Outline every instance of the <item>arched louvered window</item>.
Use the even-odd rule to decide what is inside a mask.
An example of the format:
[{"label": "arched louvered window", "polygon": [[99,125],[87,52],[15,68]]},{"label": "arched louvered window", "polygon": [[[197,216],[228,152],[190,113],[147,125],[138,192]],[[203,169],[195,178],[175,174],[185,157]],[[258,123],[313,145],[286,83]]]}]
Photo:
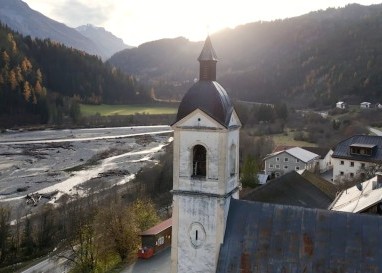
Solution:
[{"label": "arched louvered window", "polygon": [[230,148],[229,166],[230,175],[233,176],[236,174],[236,145],[234,144],[232,144]]},{"label": "arched louvered window", "polygon": [[192,176],[198,176],[205,177],[206,175],[206,166],[207,152],[205,147],[201,145],[195,145],[193,149],[192,168]]}]

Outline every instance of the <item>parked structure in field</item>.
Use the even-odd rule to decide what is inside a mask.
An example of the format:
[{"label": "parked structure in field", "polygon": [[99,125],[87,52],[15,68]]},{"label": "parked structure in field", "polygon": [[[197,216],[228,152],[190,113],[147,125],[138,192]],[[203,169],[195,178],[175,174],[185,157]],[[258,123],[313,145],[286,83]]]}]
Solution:
[{"label": "parked structure in field", "polygon": [[275,152],[266,156],[264,159],[265,174],[267,174],[272,178],[278,177],[284,174],[292,171],[296,171],[306,169],[310,171],[315,171],[316,167],[318,169],[320,156],[307,150],[298,147],[294,147],[288,149]]},{"label": "parked structure in field", "polygon": [[346,109],[347,105],[345,102],[341,101],[340,101],[336,103],[336,108],[342,109]]},{"label": "parked structure in field", "polygon": [[338,143],[335,147],[332,155],[333,175],[333,181],[337,182],[347,177],[351,179],[358,174],[362,177],[363,173],[363,170],[374,164],[382,164],[382,136],[359,135],[355,135]]},{"label": "parked structure in field", "polygon": [[362,102],[361,104],[360,102],[360,107],[366,109],[371,108],[372,104],[369,102]]}]

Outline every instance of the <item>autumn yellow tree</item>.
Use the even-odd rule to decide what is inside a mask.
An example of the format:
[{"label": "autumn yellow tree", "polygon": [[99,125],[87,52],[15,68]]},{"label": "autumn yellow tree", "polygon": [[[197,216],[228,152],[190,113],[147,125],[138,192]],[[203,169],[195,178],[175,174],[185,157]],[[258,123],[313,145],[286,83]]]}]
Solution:
[{"label": "autumn yellow tree", "polygon": [[7,66],[9,66],[10,57],[9,56],[7,52],[8,51],[4,51],[2,55],[2,57],[4,64],[5,68]]},{"label": "autumn yellow tree", "polygon": [[28,59],[27,57],[24,57],[23,61],[21,63],[21,68],[23,72],[25,72],[29,73],[31,71],[32,67],[33,67],[31,63]]},{"label": "autumn yellow tree", "polygon": [[157,211],[153,203],[150,199],[139,199],[133,203],[132,208],[136,220],[137,226],[140,231],[143,231],[149,228],[150,228],[159,222],[160,220],[156,212]]},{"label": "autumn yellow tree", "polygon": [[41,96],[43,93],[43,89],[40,83],[41,82],[37,80],[34,88],[35,92],[38,96]]},{"label": "autumn yellow tree", "polygon": [[119,256],[122,261],[130,257],[135,256],[135,252],[139,244],[139,231],[136,225],[135,219],[135,215],[133,214],[131,209],[120,201],[112,201],[109,206],[101,210],[97,216],[97,224],[100,234],[102,234],[102,240],[104,248],[104,252],[115,252]]},{"label": "autumn yellow tree", "polygon": [[30,85],[28,81],[25,81],[24,83],[23,94],[25,101],[28,102],[30,101],[32,94],[32,90]]},{"label": "autumn yellow tree", "polygon": [[14,70],[11,70],[8,75],[8,81],[10,85],[11,89],[11,90],[15,90],[18,85],[18,83],[16,77],[16,72],[15,74]]}]

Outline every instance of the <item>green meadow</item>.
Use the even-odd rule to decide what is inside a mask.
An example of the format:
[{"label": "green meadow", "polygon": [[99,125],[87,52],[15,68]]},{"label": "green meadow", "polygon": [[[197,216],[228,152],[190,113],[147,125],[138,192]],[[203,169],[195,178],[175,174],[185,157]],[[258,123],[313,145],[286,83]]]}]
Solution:
[{"label": "green meadow", "polygon": [[148,105],[103,105],[105,104],[99,105],[87,105],[81,104],[81,114],[84,116],[90,116],[98,114],[102,116],[121,115],[147,114],[151,115],[168,114],[177,114],[177,106],[171,107],[158,106]]}]

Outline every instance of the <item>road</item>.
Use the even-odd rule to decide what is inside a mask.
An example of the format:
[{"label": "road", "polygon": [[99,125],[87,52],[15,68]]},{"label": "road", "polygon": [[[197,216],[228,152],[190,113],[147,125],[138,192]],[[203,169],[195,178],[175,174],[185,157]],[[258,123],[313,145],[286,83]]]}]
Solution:
[{"label": "road", "polygon": [[373,133],[378,136],[382,136],[382,131],[379,130],[374,128],[368,127],[369,131]]},{"label": "road", "polygon": [[67,142],[82,142],[96,140],[101,140],[122,138],[156,134],[164,134],[172,132],[171,126],[165,125],[159,125],[157,126],[142,126],[126,127],[104,128],[75,129],[71,130],[50,130],[38,131],[16,132],[9,132],[4,134],[0,134],[0,145],[29,144],[33,144]]},{"label": "road", "polygon": [[171,272],[171,249],[169,248],[149,259],[145,260],[141,259],[139,260],[135,263],[122,270],[121,273],[167,273]]},{"label": "road", "polygon": [[60,258],[59,259],[55,258],[48,258],[31,267],[25,270],[20,272],[21,273],[65,273],[69,272],[70,268],[70,264],[66,259]]}]

